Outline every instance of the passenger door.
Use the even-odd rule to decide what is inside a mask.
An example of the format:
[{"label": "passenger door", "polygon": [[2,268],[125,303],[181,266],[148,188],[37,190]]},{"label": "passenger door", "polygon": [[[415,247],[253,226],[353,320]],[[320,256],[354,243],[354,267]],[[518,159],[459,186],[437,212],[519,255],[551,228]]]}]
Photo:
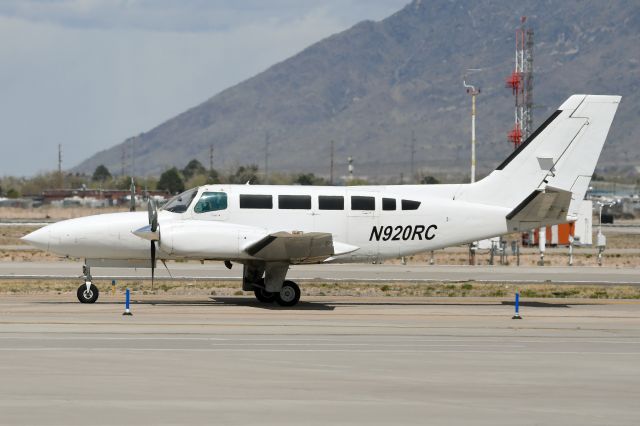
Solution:
[{"label": "passenger door", "polygon": [[375,262],[378,258],[378,241],[374,240],[370,240],[373,228],[377,226],[380,207],[380,200],[375,193],[355,191],[348,191],[345,201],[345,207],[347,211],[347,229],[349,244],[355,245],[361,248],[361,249],[353,253],[354,260],[370,261]]}]

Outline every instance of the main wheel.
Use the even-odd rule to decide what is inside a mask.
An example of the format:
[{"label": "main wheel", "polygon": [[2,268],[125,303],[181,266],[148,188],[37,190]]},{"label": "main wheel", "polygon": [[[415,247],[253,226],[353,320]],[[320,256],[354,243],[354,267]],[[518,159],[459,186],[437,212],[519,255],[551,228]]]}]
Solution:
[{"label": "main wheel", "polygon": [[285,281],[280,292],[276,297],[276,302],[281,306],[287,307],[296,305],[298,303],[301,294],[300,289],[296,283],[292,281]]},{"label": "main wheel", "polygon": [[78,300],[82,303],[92,303],[96,302],[99,296],[99,291],[97,287],[93,284],[91,284],[89,290],[87,290],[86,284],[82,284],[77,290],[77,294]]},{"label": "main wheel", "polygon": [[257,300],[264,303],[271,303],[275,301],[276,297],[277,294],[268,291],[263,288],[259,287],[254,288],[254,293]]}]

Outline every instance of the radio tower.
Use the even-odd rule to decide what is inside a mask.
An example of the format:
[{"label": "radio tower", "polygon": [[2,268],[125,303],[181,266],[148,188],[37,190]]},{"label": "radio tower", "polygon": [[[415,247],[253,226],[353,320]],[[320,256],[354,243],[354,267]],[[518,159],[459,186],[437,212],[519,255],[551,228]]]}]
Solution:
[{"label": "radio tower", "polygon": [[515,68],[511,75],[506,79],[506,87],[511,89],[515,99],[515,124],[512,130],[508,134],[508,140],[514,145],[514,149],[518,148],[522,142],[528,138],[532,132],[533,86],[533,30],[526,26],[526,16],[522,16],[520,28],[516,32]]}]

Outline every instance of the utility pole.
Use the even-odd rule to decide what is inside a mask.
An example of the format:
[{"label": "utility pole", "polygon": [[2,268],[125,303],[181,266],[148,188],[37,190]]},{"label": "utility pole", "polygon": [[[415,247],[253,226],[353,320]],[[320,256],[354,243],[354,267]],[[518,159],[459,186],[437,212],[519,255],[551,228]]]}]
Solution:
[{"label": "utility pole", "polygon": [[[131,140],[131,177],[133,178],[135,175],[135,137],[132,137]],[[132,210],[135,211],[135,210],[136,209]]]},{"label": "utility pole", "polygon": [[412,130],[411,142],[410,149],[411,150],[410,155],[410,177],[409,182],[411,183],[415,183],[414,165],[414,161],[416,150],[416,145],[415,147],[416,140],[415,135],[415,131]]},{"label": "utility pole", "polygon": [[136,211],[136,189],[134,179],[135,178],[131,177],[130,188],[130,211],[132,212]]},{"label": "utility pole", "polygon": [[269,132],[266,132],[265,137],[265,184],[268,184],[269,174],[269,168],[268,170],[269,162],[268,164],[269,156],[269,147],[270,137]]},{"label": "utility pole", "polygon": [[121,176],[124,177],[125,175],[125,167],[126,153],[126,149],[124,145],[122,146],[121,161]]},{"label": "utility pole", "polygon": [[330,143],[330,185],[334,185],[334,140],[331,140]]},{"label": "utility pole", "polygon": [[63,185],[62,164],[62,146],[60,143],[58,146],[58,189],[62,189]]},{"label": "utility pole", "polygon": [[210,144],[209,155],[209,172],[210,176],[213,170],[213,157],[214,149],[213,144]]},{"label": "utility pole", "polygon": [[354,170],[353,163],[353,157],[349,156],[348,159],[348,171],[350,183],[353,179],[353,174]]}]

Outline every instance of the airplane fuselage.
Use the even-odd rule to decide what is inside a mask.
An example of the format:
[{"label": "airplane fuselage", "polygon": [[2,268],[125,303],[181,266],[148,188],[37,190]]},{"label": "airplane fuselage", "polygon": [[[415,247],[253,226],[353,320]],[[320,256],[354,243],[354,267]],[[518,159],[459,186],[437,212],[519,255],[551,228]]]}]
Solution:
[{"label": "airplane fuselage", "polygon": [[[165,206],[158,214],[162,224],[158,259],[189,258],[223,260],[252,258],[243,250],[246,246],[272,232],[282,231],[307,233],[332,231],[334,241],[354,247],[353,251],[327,259],[333,262],[377,261],[445,247],[507,232],[505,216],[509,209],[454,200],[458,185],[433,185],[433,192],[425,191],[429,186],[334,187],[247,185],[219,185],[204,186],[185,193],[183,205],[171,211]],[[44,229],[47,246],[43,248],[65,256],[101,259],[148,259],[148,243],[131,232],[148,224],[147,214],[126,212],[91,216],[60,222]],[[202,199],[211,196],[224,198],[225,206],[203,207]]]}]

